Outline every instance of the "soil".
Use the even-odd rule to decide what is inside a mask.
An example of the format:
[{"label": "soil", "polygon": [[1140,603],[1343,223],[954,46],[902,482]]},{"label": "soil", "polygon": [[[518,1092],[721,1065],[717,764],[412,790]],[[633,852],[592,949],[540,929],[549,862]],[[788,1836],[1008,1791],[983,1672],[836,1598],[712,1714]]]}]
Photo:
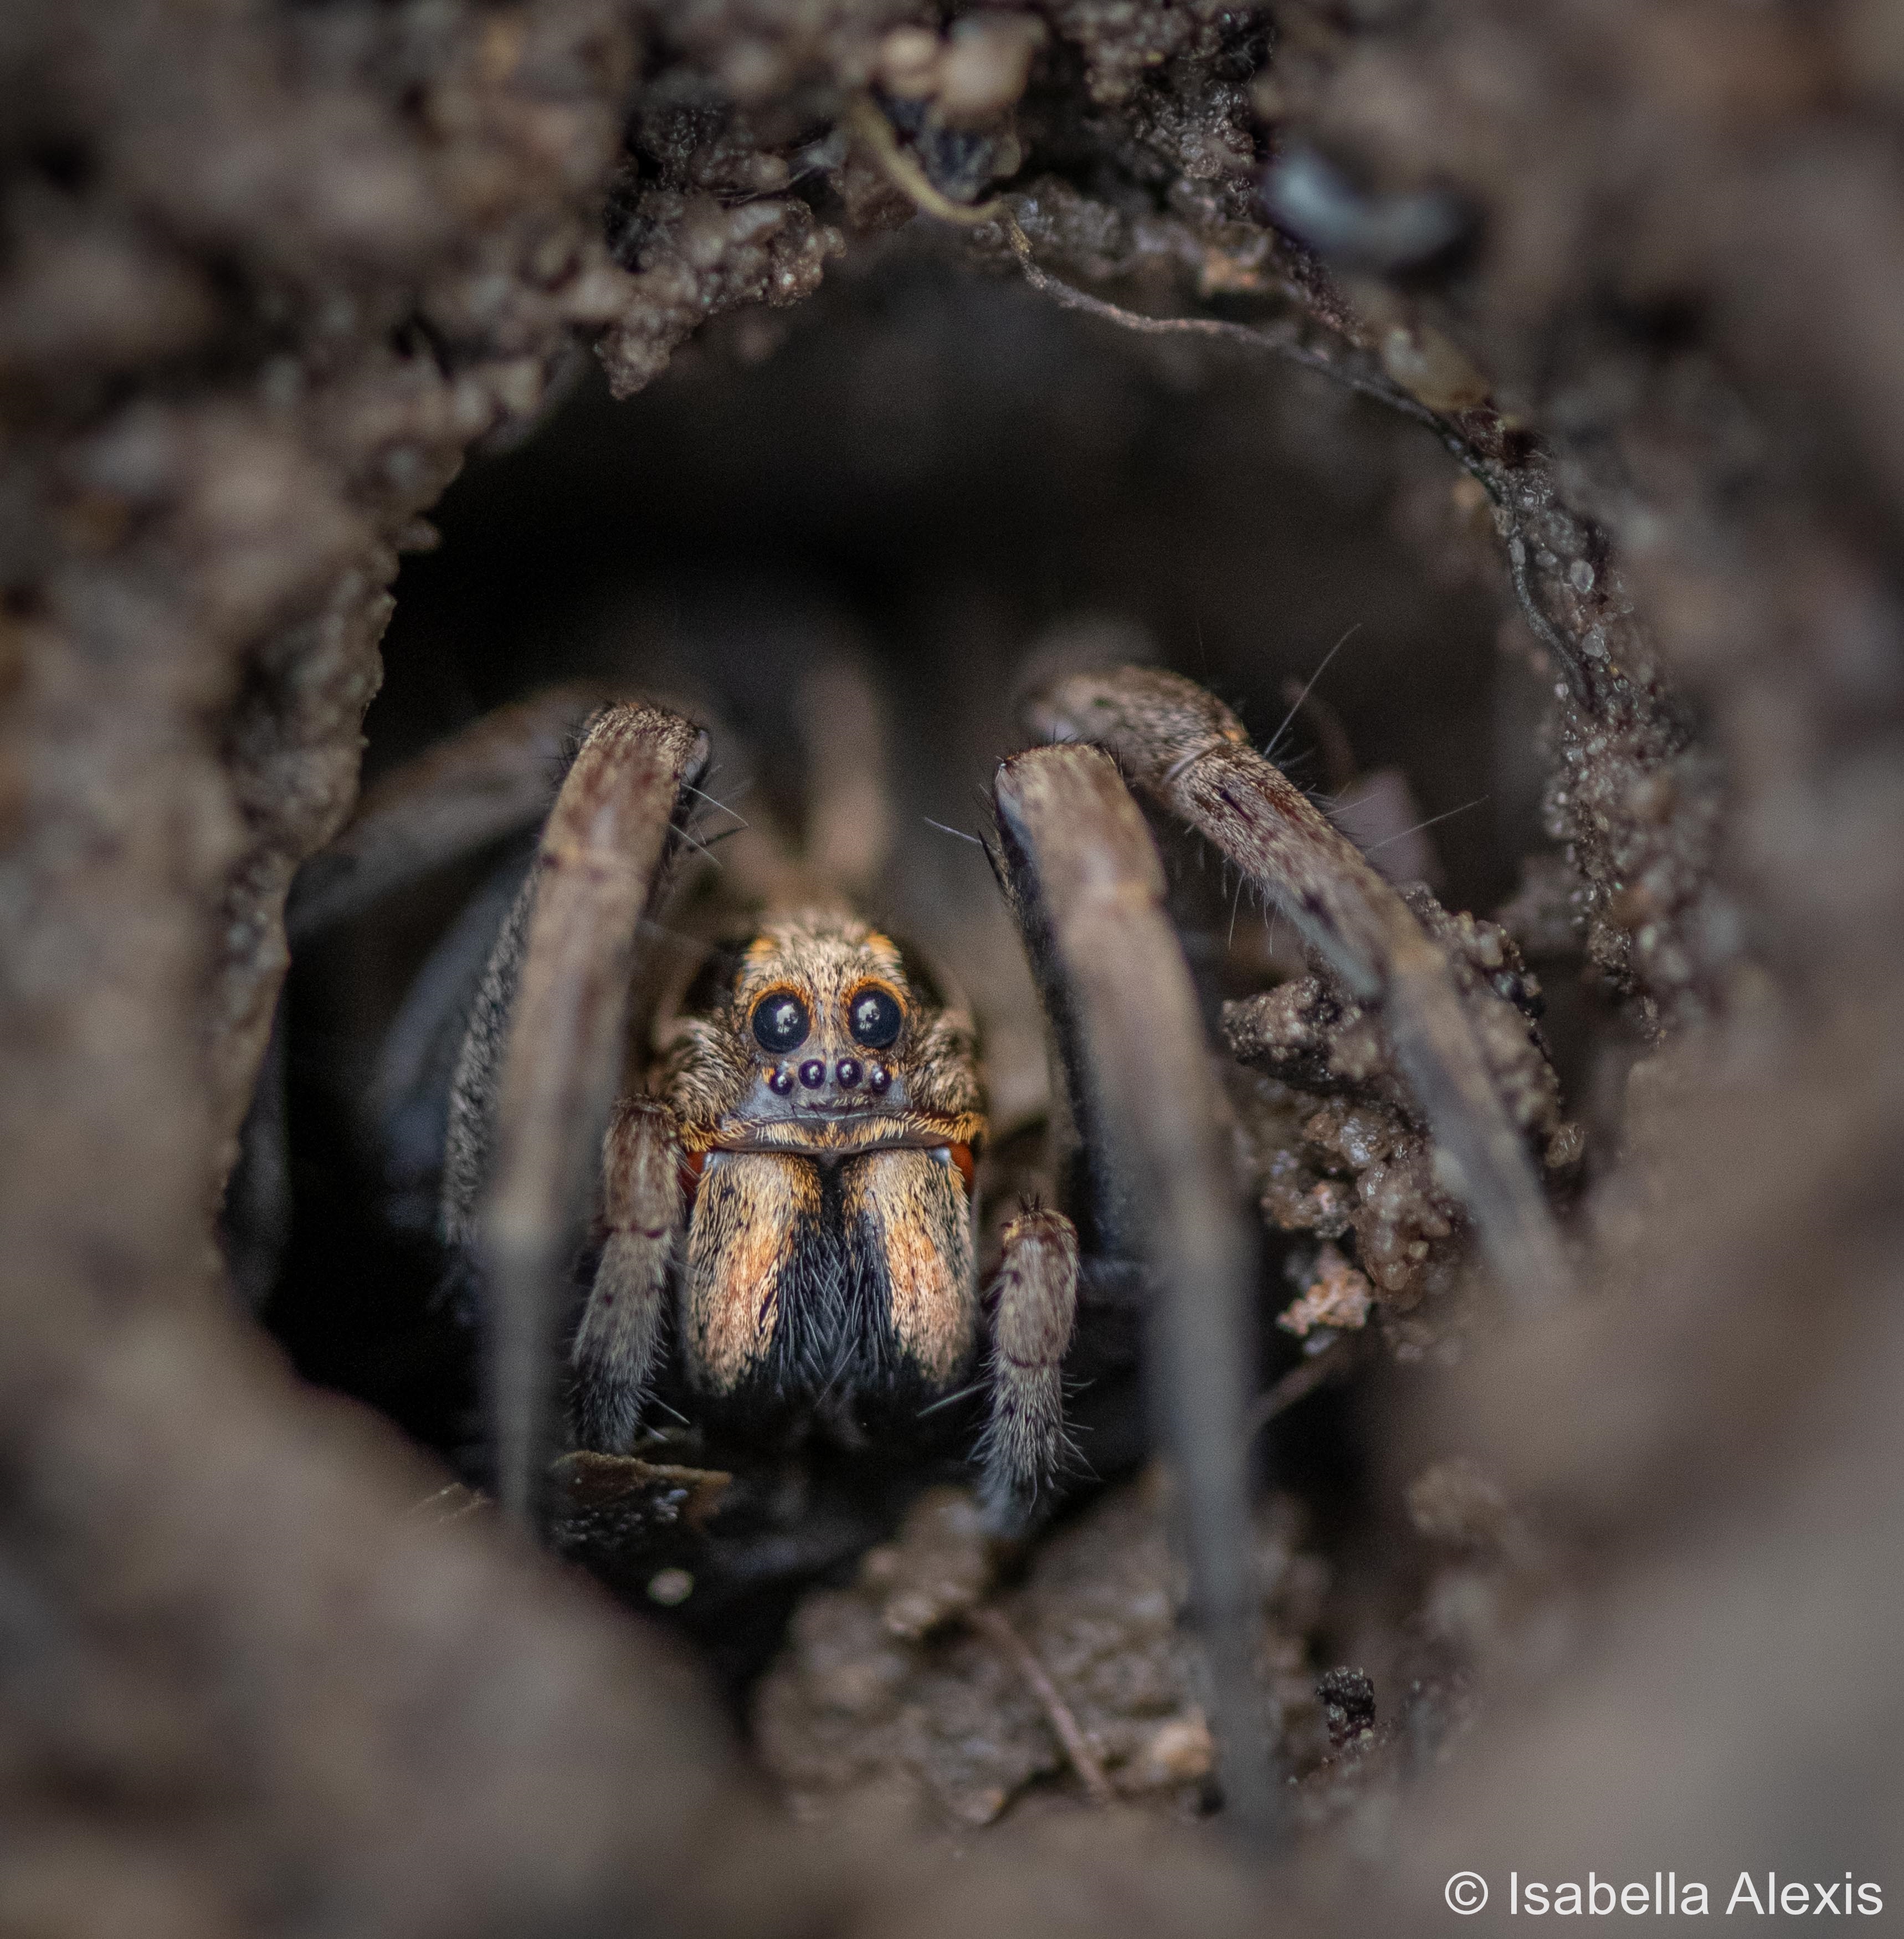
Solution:
[{"label": "soil", "polygon": [[[1904,1128],[1904,47],[1885,0],[1042,0],[954,17],[893,0],[16,0],[0,28],[0,1926],[25,1932],[1438,1931],[1460,1871],[1870,1876],[1893,1843],[1903,1522],[1892,1154]],[[1239,1176],[1264,1198],[1259,1444],[1267,1712],[1292,1800],[1288,1843],[1239,1850],[1199,1763],[1199,1709],[1139,1397],[1143,1287],[1086,1288],[1122,1317],[1081,1396],[1095,1478],[1023,1554],[975,1559],[957,1496],[856,1482],[845,1534],[783,1576],[723,1641],[686,1560],[614,1582],[551,1562],[447,1487],[477,1433],[468,1336],[373,1098],[379,1046],[437,939],[521,856],[493,850],[308,945],[287,942],[284,900],[299,867],[345,825],[362,775],[393,768],[497,705],[577,674],[682,697],[728,729],[731,801],[744,781],[784,821],[813,788],[798,676],[841,655],[869,669],[902,830],[881,908],[956,970],[987,1030],[1001,1128],[1028,1137],[1052,1100],[1030,985],[975,833],[1027,671],[1110,630],[1219,690],[1266,744],[1346,628],[1284,753],[1317,790],[1399,770],[1431,839],[1440,910],[1491,1055],[1549,1169],[1583,1290],[1563,1311],[1510,1321],[1474,1271],[1452,1200],[1366,1018],[1174,831],[1159,827],[1173,912],[1217,1043],[1227,1003]],[[625,1524],[719,1509],[687,1463],[656,1463]],[[1091,1790],[997,1615],[1062,1697],[1118,1800]]]}]

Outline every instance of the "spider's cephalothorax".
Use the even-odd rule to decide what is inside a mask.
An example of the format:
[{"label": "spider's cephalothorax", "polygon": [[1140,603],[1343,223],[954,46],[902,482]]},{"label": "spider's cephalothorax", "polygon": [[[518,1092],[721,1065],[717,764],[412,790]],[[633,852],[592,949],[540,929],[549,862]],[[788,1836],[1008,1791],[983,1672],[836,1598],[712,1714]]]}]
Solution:
[{"label": "spider's cephalothorax", "polygon": [[680,1347],[690,1383],[707,1396],[798,1399],[823,1393],[835,1408],[887,1396],[941,1393],[968,1371],[980,1340],[971,1183],[986,1126],[971,1027],[889,938],[850,917],[814,913],[770,924],[740,948],[716,952],[689,994],[689,1012],[676,1022],[655,1091],[673,1117],[689,1201],[677,1301]]}]

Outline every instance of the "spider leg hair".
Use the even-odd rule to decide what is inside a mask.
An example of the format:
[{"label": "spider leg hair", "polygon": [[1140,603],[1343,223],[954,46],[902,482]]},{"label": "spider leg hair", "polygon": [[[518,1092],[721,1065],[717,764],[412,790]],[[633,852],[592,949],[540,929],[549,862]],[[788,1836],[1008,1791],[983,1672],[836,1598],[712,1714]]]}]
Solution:
[{"label": "spider leg hair", "polygon": [[1093,741],[1109,749],[1133,784],[1200,833],[1248,876],[1361,1000],[1380,1003],[1401,1070],[1443,1155],[1459,1170],[1458,1186],[1490,1265],[1510,1296],[1531,1307],[1564,1295],[1572,1279],[1565,1252],[1525,1147],[1496,1088],[1446,960],[1401,896],[1364,855],[1276,766],[1255,749],[1233,713],[1187,677],[1154,668],[1130,667],[1070,676],[1030,704],[1035,729],[1049,740]]},{"label": "spider leg hair", "polygon": [[444,865],[504,836],[534,828],[549,810],[565,749],[606,696],[598,684],[577,683],[550,688],[489,714],[406,763],[367,790],[343,832],[300,870],[287,906],[285,924],[295,946]]},{"label": "spider leg hair", "polygon": [[1059,1041],[1078,1067],[1072,1082],[1085,1101],[1090,1139],[1104,1144],[1136,1245],[1159,1289],[1151,1315],[1150,1388],[1153,1412],[1176,1469],[1194,1609],[1207,1657],[1207,1705],[1218,1740],[1221,1778],[1233,1822],[1261,1835],[1273,1831],[1279,1812],[1252,1669],[1259,1606],[1253,1579],[1245,1441],[1254,1238],[1233,1192],[1215,1078],[1188,969],[1163,907],[1164,874],[1149,831],[1110,757],[1094,747],[1036,747],[1005,763],[995,781],[998,866],[1044,991],[1060,1009]]},{"label": "spider leg hair", "polygon": [[534,866],[497,943],[473,1009],[453,1088],[444,1174],[446,1235],[474,1246],[488,1320],[489,1398],[500,1496],[505,1508],[525,1519],[534,1514],[546,1450],[557,1306],[588,1208],[604,1129],[619,1081],[635,938],[662,880],[688,788],[701,779],[709,753],[705,732],[678,715],[642,702],[606,707],[591,722],[543,828]]},{"label": "spider leg hair", "polygon": [[1002,1256],[993,1284],[987,1379],[991,1393],[988,1420],[977,1452],[983,1475],[980,1496],[989,1522],[1005,1533],[1023,1529],[1041,1491],[1048,1487],[1074,1457],[1064,1423],[1060,1365],[1071,1341],[1076,1310],[1078,1253],[1077,1234],[1071,1222],[1057,1211],[1028,1206],[1006,1225],[1002,1236]]},{"label": "spider leg hair", "polygon": [[667,1291],[686,1205],[674,1113],[665,1104],[650,1099],[625,1098],[616,1105],[602,1146],[603,1210],[606,1234],[601,1256],[570,1353],[576,1380],[576,1426],[581,1444],[606,1453],[628,1453],[634,1444],[662,1346]]}]

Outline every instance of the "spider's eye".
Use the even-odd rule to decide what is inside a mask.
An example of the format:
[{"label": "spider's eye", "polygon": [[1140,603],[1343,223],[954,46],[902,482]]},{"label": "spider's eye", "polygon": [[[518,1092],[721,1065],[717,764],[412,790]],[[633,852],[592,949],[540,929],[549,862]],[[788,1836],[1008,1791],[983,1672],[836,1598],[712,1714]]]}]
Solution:
[{"label": "spider's eye", "polygon": [[868,988],[853,998],[849,1011],[849,1027],[855,1040],[868,1049],[882,1049],[891,1045],[898,1036],[903,1019],[900,1005],[890,993],[877,988]]},{"label": "spider's eye", "polygon": [[753,1013],[752,1029],[757,1042],[768,1052],[779,1054],[791,1052],[804,1041],[811,1029],[810,1012],[799,998],[784,991],[768,995],[760,1002]]}]

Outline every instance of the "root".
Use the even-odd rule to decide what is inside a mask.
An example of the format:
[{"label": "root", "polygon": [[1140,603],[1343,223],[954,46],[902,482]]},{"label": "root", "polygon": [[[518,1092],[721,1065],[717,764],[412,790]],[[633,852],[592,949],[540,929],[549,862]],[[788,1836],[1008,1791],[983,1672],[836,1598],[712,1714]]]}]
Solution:
[{"label": "root", "polygon": [[1105,1807],[1115,1802],[1115,1795],[1101,1763],[1067,1704],[1034,1651],[999,1611],[983,1607],[968,1612],[967,1621],[985,1636],[1012,1663],[1039,1700],[1065,1752],[1093,1804]]}]

